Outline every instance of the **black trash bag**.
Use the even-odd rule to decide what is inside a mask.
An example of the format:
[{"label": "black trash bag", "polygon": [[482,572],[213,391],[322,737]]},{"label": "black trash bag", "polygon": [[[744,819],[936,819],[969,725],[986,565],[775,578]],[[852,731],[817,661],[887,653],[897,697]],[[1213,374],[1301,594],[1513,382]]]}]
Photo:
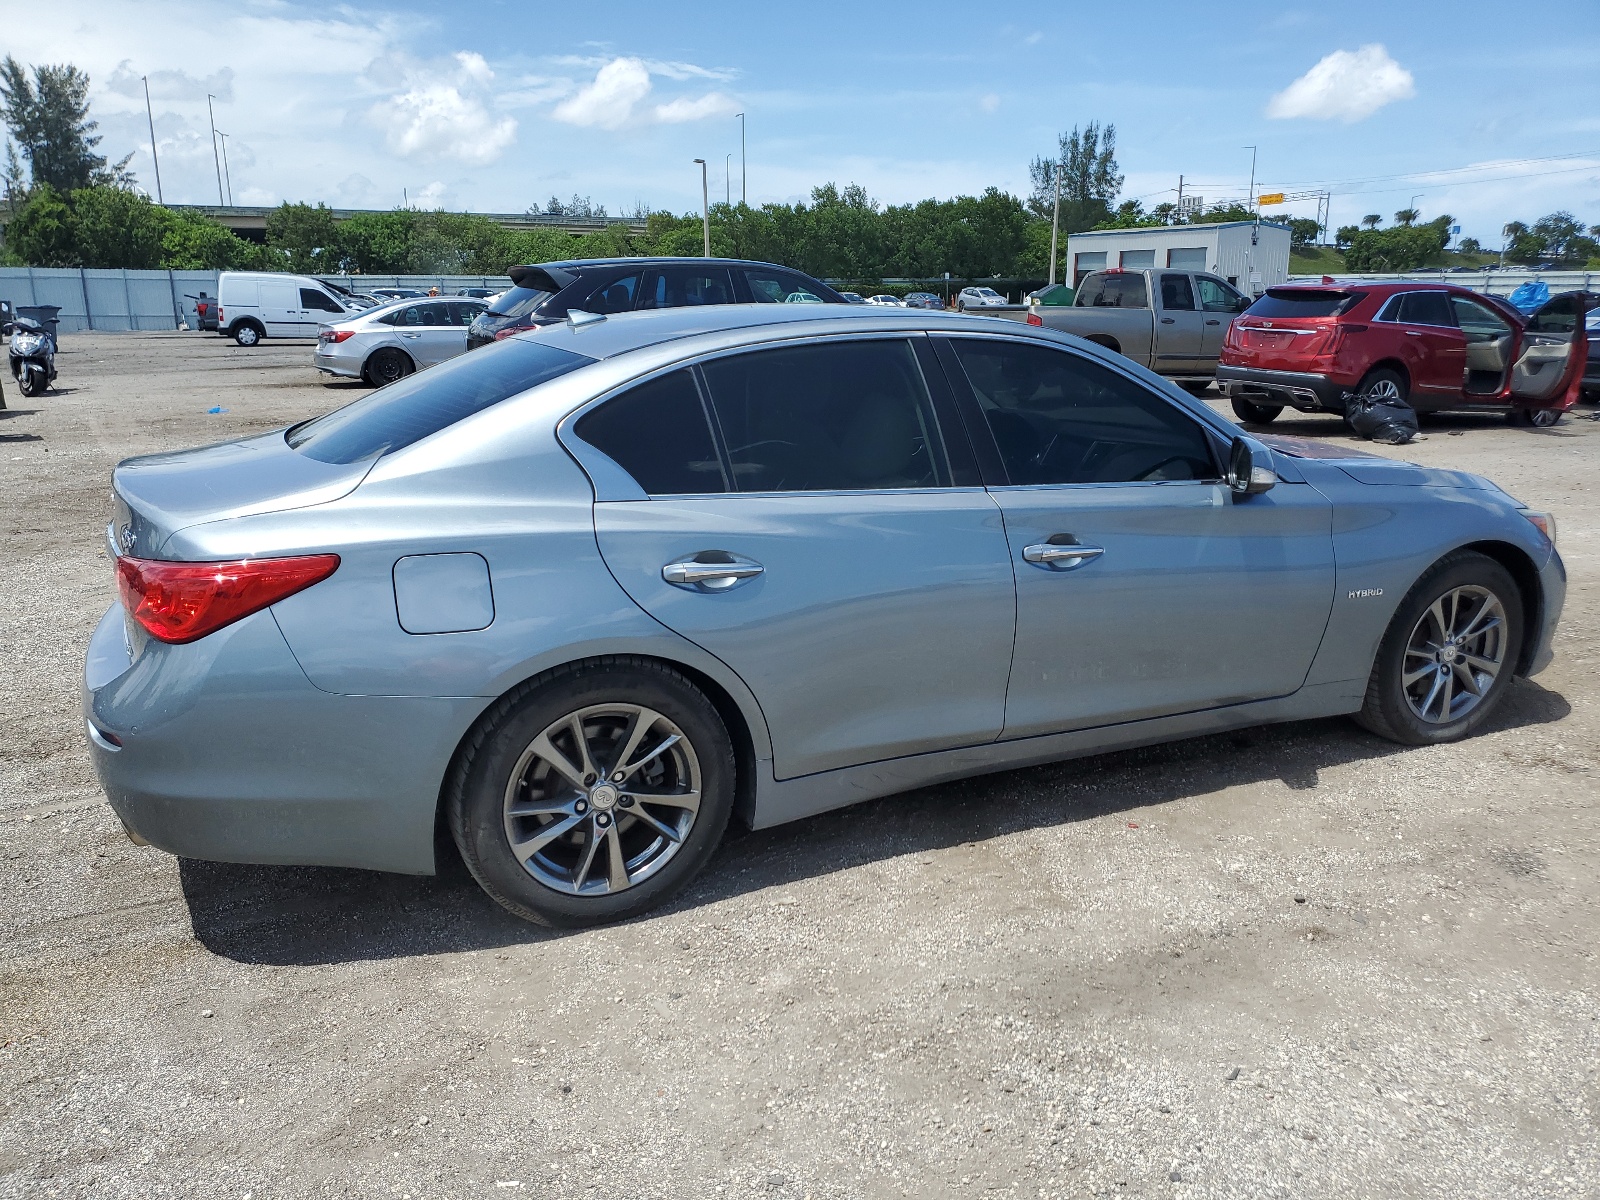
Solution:
[{"label": "black trash bag", "polygon": [[1416,411],[1401,399],[1376,400],[1368,396],[1354,395],[1347,399],[1347,418],[1352,428],[1358,435],[1381,444],[1404,445],[1414,440],[1420,431]]}]

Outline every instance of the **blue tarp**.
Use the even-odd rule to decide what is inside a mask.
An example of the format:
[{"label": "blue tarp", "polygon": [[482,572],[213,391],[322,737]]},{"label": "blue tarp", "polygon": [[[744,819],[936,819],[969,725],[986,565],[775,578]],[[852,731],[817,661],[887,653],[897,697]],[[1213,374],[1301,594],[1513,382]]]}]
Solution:
[{"label": "blue tarp", "polygon": [[1510,303],[1524,313],[1532,313],[1548,302],[1550,298],[1549,287],[1542,281],[1531,281],[1520,285],[1507,297]]}]

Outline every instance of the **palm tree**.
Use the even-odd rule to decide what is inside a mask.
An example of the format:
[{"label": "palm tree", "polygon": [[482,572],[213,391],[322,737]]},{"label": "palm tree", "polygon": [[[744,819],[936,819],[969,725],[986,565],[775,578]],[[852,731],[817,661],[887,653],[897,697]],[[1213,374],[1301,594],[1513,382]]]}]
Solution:
[{"label": "palm tree", "polygon": [[1398,211],[1394,214],[1394,219],[1397,225],[1404,227],[1411,227],[1419,216],[1418,210],[1409,207]]},{"label": "palm tree", "polygon": [[1361,219],[1361,223],[1369,230],[1376,229],[1381,222],[1381,216],[1378,214],[1368,214]]}]

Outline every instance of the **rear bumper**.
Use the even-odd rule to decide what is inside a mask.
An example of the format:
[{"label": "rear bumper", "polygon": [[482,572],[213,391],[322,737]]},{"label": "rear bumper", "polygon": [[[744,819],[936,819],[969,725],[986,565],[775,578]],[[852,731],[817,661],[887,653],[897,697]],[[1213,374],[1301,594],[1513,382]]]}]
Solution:
[{"label": "rear bumper", "polygon": [[338,376],[348,378],[360,378],[362,363],[357,359],[347,356],[323,353],[320,349],[314,354],[314,366],[319,370]]},{"label": "rear bumper", "polygon": [[319,691],[305,677],[268,610],[188,645],[149,644],[136,657],[129,649],[121,606],[113,606],[95,630],[86,659],[83,699],[89,753],[108,799],[132,837],[175,855],[224,862],[355,867],[415,874],[432,874],[434,826],[440,787],[458,741],[485,702],[471,698],[388,698],[341,696]]},{"label": "rear bumper", "polygon": [[1251,367],[1219,365],[1216,371],[1219,388],[1227,397],[1245,399],[1255,402],[1293,407],[1301,411],[1344,411],[1344,395],[1350,388],[1322,374],[1273,370]]}]

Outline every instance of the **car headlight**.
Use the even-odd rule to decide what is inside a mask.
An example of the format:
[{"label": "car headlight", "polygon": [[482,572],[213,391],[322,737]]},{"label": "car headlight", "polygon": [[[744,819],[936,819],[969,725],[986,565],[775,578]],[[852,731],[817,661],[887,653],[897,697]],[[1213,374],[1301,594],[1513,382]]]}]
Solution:
[{"label": "car headlight", "polygon": [[1557,539],[1557,531],[1556,520],[1553,514],[1545,512],[1539,512],[1523,509],[1521,514],[1540,530],[1547,538],[1554,547]]}]

